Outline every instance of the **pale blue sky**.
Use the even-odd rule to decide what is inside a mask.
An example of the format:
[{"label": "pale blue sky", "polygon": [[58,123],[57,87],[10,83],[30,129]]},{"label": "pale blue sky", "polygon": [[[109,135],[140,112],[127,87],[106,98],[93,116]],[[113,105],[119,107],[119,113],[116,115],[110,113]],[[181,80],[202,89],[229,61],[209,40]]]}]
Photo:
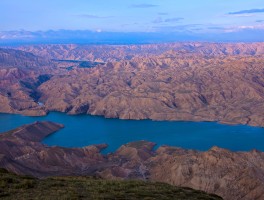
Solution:
[{"label": "pale blue sky", "polygon": [[27,30],[31,31],[42,30],[56,30],[60,29],[75,30],[84,30],[120,32],[170,32],[174,31],[181,32],[195,32],[199,33],[216,32],[230,32],[242,29],[264,29],[264,0],[135,0],[131,1],[119,0],[0,0],[0,18],[2,19],[0,25],[0,31],[19,30]]}]

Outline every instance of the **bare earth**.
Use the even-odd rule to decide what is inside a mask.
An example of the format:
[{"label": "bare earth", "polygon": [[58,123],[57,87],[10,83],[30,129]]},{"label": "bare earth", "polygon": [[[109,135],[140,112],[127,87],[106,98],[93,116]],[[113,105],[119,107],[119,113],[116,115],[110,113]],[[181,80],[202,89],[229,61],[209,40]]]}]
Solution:
[{"label": "bare earth", "polygon": [[[10,68],[10,59],[14,53],[12,49],[9,56],[2,56],[0,72],[0,112],[17,113],[28,115],[43,115],[50,111],[58,111],[73,114],[80,114],[84,113],[114,118],[131,119],[176,120],[207,121],[219,121],[223,123],[242,124],[247,124],[255,126],[264,126],[264,43],[242,44],[178,43],[171,44],[128,46],[89,46],[67,45],[44,45],[19,47],[22,49],[39,55],[35,56],[30,53],[22,63],[16,62]],[[80,68],[77,63],[51,61],[47,59],[74,59],[107,62],[90,68]],[[17,51],[15,57],[24,56],[25,52]],[[0,50],[0,59],[2,55],[4,50]],[[45,105],[38,105],[38,101]],[[40,57],[45,55],[45,59]]]},{"label": "bare earth", "polygon": [[[215,121],[232,124],[245,124],[264,127],[264,43],[247,43],[227,44],[205,43],[176,43],[174,44],[110,46],[62,45],[48,45],[22,46],[15,49],[0,49],[0,113],[17,113],[25,115],[44,115],[52,111],[58,111],[70,114],[84,114],[101,115],[112,118],[133,119],[208,121]],[[179,186],[185,186],[220,195],[225,199],[264,199],[264,154],[258,151],[244,152],[233,152],[215,147],[206,152],[202,152],[165,146],[153,151],[153,143],[142,141],[124,145],[112,154],[102,155],[99,151],[108,145],[100,145],[74,149],[58,147],[48,147],[40,143],[44,137],[63,127],[51,122],[43,122],[25,126],[13,131],[0,135],[0,166],[17,173],[33,175],[39,177],[66,175],[94,175],[109,179],[146,179],[164,182]]]},{"label": "bare earth", "polygon": [[98,176],[105,179],[136,179],[149,180],[168,183],[173,185],[193,188],[216,194],[228,200],[242,199],[247,200],[258,199],[260,200],[264,198],[264,153],[256,151],[246,152],[233,152],[215,147],[206,152],[202,152],[166,146],[160,147],[155,151],[152,149],[155,144],[150,142],[142,141],[130,143],[122,146],[114,153],[103,155],[99,152],[108,145],[97,145],[79,148],[48,147],[40,143],[43,138],[63,127],[62,125],[51,123],[53,122],[37,122],[33,124],[23,126],[17,129],[0,135],[0,167],[7,169],[20,174],[32,175],[38,177],[74,175],[81,175]]}]

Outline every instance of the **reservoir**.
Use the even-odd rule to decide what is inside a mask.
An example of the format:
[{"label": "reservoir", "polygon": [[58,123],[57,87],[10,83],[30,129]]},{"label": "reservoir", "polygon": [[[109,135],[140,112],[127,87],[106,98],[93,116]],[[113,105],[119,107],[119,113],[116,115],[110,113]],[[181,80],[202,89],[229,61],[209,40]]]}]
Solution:
[{"label": "reservoir", "polygon": [[64,128],[44,139],[43,143],[50,146],[77,147],[82,147],[94,144],[100,144],[105,143],[110,146],[104,150],[104,153],[112,152],[119,148],[123,144],[134,141],[145,140],[157,143],[157,147],[161,145],[166,145],[204,151],[210,149],[213,145],[235,151],[248,151],[254,149],[264,151],[264,128],[241,125],[227,125],[214,122],[182,122],[139,120],[130,120],[106,119],[102,117],[87,115],[81,115],[73,116],[62,113],[53,112],[48,115],[41,117],[32,117],[9,114],[0,114],[0,131],[1,133],[15,128],[22,125],[32,123],[36,121],[50,121],[63,124]]}]

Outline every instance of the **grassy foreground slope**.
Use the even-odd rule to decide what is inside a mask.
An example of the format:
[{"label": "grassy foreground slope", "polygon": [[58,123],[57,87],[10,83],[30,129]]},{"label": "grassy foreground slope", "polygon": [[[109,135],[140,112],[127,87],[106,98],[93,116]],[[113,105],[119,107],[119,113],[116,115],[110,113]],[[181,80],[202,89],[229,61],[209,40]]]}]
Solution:
[{"label": "grassy foreground slope", "polygon": [[73,199],[169,199],[208,200],[217,200],[222,198],[215,195],[207,194],[203,192],[194,190],[187,188],[181,188],[162,183],[157,183],[138,181],[113,181],[98,179],[90,177],[55,177],[41,180],[26,176],[21,176],[8,172],[4,169],[0,169],[0,198],[3,199]]}]

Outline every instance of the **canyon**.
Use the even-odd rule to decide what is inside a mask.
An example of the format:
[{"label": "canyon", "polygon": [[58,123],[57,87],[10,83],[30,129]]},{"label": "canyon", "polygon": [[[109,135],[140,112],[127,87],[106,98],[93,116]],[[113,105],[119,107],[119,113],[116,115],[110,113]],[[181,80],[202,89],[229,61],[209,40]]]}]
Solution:
[{"label": "canyon", "polygon": [[[9,56],[0,56],[2,60],[0,71],[0,112],[30,115],[44,115],[51,111],[65,112],[69,114],[85,114],[100,115],[110,118],[133,119],[172,120],[207,121],[218,121],[222,123],[239,124],[248,124],[254,126],[264,126],[263,108],[264,104],[264,71],[263,66],[264,62],[263,55],[264,43],[256,43],[221,44],[213,43],[177,43],[172,44],[116,46],[48,45],[26,46],[18,47],[19,50],[1,50],[0,54],[5,54]],[[67,60],[77,60],[95,62],[91,67],[81,67],[79,62],[67,62]],[[19,57],[26,55],[25,63],[14,62],[10,68],[10,57]]]},{"label": "canyon", "polygon": [[[200,43],[178,43],[139,45],[33,45],[0,48],[0,112],[26,115],[31,116],[42,116],[54,111],[67,113],[71,115],[84,114],[99,115],[108,118],[131,119],[143,119],[177,121],[213,121],[229,124],[246,124],[252,126],[264,127],[264,43]],[[205,152],[165,146],[154,149],[155,144],[147,141],[132,142],[121,146],[117,151],[105,155],[101,152],[108,144],[93,145],[81,148],[69,148],[54,146],[50,147],[40,143],[44,138],[64,127],[52,122],[37,122],[33,124],[26,125],[0,135],[0,167],[7,169],[16,173],[30,175],[41,178],[52,176],[84,175],[95,176],[106,179],[138,179],[163,182],[178,186],[188,187],[216,194],[226,199],[264,199],[263,179],[264,175],[263,163],[264,153],[256,150],[248,152],[233,152],[216,146]]]},{"label": "canyon", "polygon": [[41,140],[56,131],[64,127],[63,125],[44,121],[22,126],[14,130],[9,131],[0,135],[0,167],[14,172],[20,174],[29,175],[42,178],[52,176],[96,176],[104,179],[119,180],[135,179],[162,182],[183,187],[188,187],[216,194],[226,199],[263,199],[264,195],[263,181],[264,173],[264,153],[255,150],[248,152],[233,152],[216,147],[214,147],[205,152],[198,151],[166,146],[162,146],[155,150],[152,148],[156,145],[152,142],[142,141],[132,142],[121,146],[117,151],[104,155],[99,152],[108,146],[106,144],[98,145],[93,145],[81,148],[66,148],[55,146],[49,147],[40,143]]}]

